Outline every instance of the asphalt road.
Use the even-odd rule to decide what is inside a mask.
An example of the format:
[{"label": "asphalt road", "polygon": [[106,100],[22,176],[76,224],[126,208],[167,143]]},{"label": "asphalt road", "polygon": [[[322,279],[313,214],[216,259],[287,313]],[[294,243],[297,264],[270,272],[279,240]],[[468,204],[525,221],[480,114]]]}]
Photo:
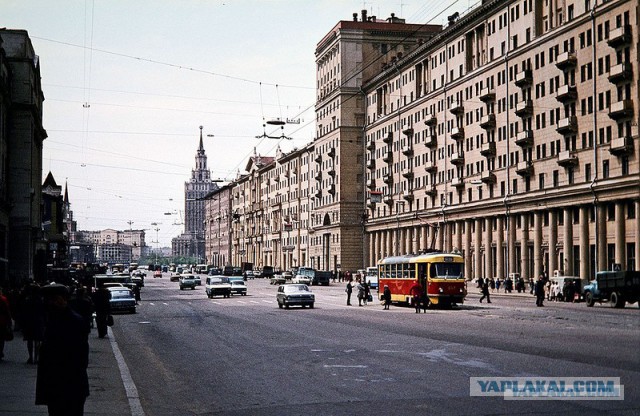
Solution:
[{"label": "asphalt road", "polygon": [[[112,331],[129,369],[145,415],[352,415],[362,413],[393,415],[478,415],[607,414],[637,415],[640,411],[640,312],[637,304],[625,309],[612,309],[607,306],[547,302],[545,308],[536,308],[534,297],[493,296],[492,305],[480,304],[474,288],[462,307],[452,310],[430,310],[425,314],[415,314],[412,308],[394,306],[387,312],[376,302],[363,307],[346,306],[343,284],[312,288],[316,296],[315,308],[278,309],[275,299],[276,287],[263,280],[248,280],[248,296],[207,299],[203,286],[182,292],[166,275],[161,279],[147,278],[137,315],[118,315]],[[506,400],[502,397],[470,397],[470,377],[620,377],[624,388],[624,400],[612,401],[578,400]]]}]

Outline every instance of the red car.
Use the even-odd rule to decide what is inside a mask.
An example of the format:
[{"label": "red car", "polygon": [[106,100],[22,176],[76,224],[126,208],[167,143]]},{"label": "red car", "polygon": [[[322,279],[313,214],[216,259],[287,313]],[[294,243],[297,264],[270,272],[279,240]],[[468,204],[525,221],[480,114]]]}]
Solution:
[{"label": "red car", "polygon": [[162,278],[162,272],[159,270],[155,270],[157,271],[154,271],[153,277],[156,278]]}]

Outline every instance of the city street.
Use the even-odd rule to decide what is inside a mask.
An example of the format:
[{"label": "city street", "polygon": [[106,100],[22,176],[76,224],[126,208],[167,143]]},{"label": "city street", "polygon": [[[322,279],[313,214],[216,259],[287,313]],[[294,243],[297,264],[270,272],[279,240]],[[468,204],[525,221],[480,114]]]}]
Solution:
[{"label": "city street", "polygon": [[[117,315],[112,333],[134,382],[124,387],[136,389],[145,415],[226,414],[282,415],[287,414],[339,415],[374,412],[378,414],[603,414],[637,414],[640,407],[640,350],[640,310],[636,304],[621,310],[601,304],[589,309],[583,304],[546,302],[544,308],[537,308],[533,296],[494,295],[491,304],[479,303],[478,289],[470,288],[466,304],[454,310],[430,310],[425,314],[416,314],[412,308],[393,306],[386,312],[378,302],[362,307],[346,305],[343,283],[312,288],[316,296],[315,308],[278,309],[275,299],[276,288],[266,280],[248,280],[248,296],[207,299],[204,286],[182,292],[166,273],[162,279],[147,278],[137,315]],[[596,401],[506,400],[501,397],[470,397],[470,377],[519,377],[524,376],[561,377],[620,377],[625,388],[623,401]]]}]

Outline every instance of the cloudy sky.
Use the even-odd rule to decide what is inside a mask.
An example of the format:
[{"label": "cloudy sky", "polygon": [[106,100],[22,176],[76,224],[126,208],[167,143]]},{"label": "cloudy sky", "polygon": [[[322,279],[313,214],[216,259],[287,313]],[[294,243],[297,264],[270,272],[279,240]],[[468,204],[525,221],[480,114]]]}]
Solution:
[{"label": "cloudy sky", "polygon": [[[473,7],[476,2],[467,0],[391,0],[375,1],[329,0],[237,0],[0,0],[0,27],[27,30],[40,60],[44,96],[44,126],[49,135],[44,145],[43,178],[51,171],[59,184],[67,183],[72,207],[79,229],[154,229],[153,223],[159,223],[158,241],[164,247],[183,229],[184,185],[194,168],[201,124],[206,139],[204,144],[212,177],[225,181],[232,180],[245,166],[255,147],[261,155],[273,155],[278,144],[285,152],[313,141],[314,131],[315,45],[340,20],[350,20],[365,7],[370,15],[387,18],[392,12],[412,23],[445,24],[447,15]],[[254,138],[263,133],[263,121],[276,118],[300,119],[300,124],[288,124],[284,132],[294,140],[280,141]],[[156,231],[147,231],[147,242],[156,241]],[[269,128],[267,134],[281,134]]]}]

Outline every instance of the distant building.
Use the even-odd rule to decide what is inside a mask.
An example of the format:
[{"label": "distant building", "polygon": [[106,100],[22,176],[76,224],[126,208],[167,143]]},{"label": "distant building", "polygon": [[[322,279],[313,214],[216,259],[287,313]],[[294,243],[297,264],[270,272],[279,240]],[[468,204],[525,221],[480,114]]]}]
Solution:
[{"label": "distant building", "polygon": [[200,138],[199,147],[196,153],[195,159],[196,165],[192,171],[190,181],[185,182],[185,230],[183,234],[173,239],[172,240],[172,252],[174,256],[192,257],[204,260],[205,256],[205,206],[204,197],[218,188],[217,184],[212,181],[209,170],[207,167],[207,157],[203,146],[202,127],[200,125]]},{"label": "distant building", "polygon": [[145,256],[149,254],[149,247],[145,244],[145,230],[124,230],[107,229],[98,231],[75,231],[71,233],[70,243],[76,247],[89,244],[94,248],[95,261],[102,263],[107,262],[112,262],[117,258],[116,263],[125,263],[138,261],[141,256]]},{"label": "distant building", "polygon": [[47,254],[46,259],[47,271],[53,268],[68,268],[68,240],[66,234],[66,225],[64,221],[64,199],[62,195],[62,187],[57,184],[51,172],[49,172],[42,186],[42,228],[47,246]]},{"label": "distant building", "polygon": [[[231,247],[230,243],[231,235],[231,224],[234,218],[231,208],[231,203],[232,195],[230,186],[226,185],[212,192],[205,197],[205,219],[206,263],[218,267],[222,267],[226,265],[231,265]],[[235,217],[240,218],[237,212]]]},{"label": "distant building", "polygon": [[41,86],[39,58],[35,53],[27,32],[23,30],[0,29],[0,285],[17,285],[25,281],[36,279],[43,279],[46,272],[47,247],[43,239],[41,206],[42,200],[41,184],[42,176],[42,146],[47,134],[42,123],[42,113],[44,97]]}]

